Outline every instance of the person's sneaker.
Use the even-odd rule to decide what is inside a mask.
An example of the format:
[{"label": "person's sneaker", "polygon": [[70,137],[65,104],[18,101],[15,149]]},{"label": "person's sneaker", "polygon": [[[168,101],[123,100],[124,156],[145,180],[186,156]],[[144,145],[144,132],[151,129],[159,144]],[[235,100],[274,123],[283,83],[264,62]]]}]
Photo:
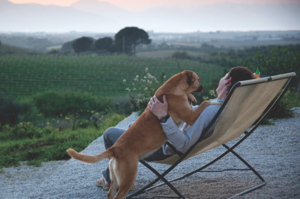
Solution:
[{"label": "person's sneaker", "polygon": [[105,190],[108,191],[110,187],[108,184],[108,182],[107,184],[104,177],[101,178],[97,180],[96,179],[96,183],[95,181],[96,186],[101,187]]}]

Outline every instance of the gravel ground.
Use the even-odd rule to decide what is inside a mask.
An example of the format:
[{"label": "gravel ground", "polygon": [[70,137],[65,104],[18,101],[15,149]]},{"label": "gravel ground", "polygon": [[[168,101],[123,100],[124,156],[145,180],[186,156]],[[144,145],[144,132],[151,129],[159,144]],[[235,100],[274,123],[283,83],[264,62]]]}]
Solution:
[{"label": "gravel ground", "polygon": [[[272,126],[261,126],[239,146],[235,150],[259,172],[268,184],[262,188],[238,198],[300,198],[300,169],[299,165],[300,161],[300,110],[295,111],[297,116],[293,118],[276,120]],[[23,165],[18,167],[3,168],[0,172],[0,198],[106,198],[106,192],[95,186],[94,182],[101,176],[101,172],[106,166],[109,160],[104,160],[95,164],[85,164],[72,159],[68,161],[59,161],[43,163],[41,167],[27,166]],[[250,171],[227,171],[220,173],[197,173],[185,179],[172,183],[185,197],[190,199],[205,198],[228,198],[248,188],[258,185],[261,181]],[[197,168],[213,159],[220,154],[225,151],[224,147],[218,147],[195,157],[191,158],[181,164],[168,175],[167,179],[171,179]],[[226,168],[246,168],[237,158],[230,154],[210,167],[209,170],[222,170]],[[140,164],[136,181],[132,189],[134,191],[141,187],[155,177],[150,171]],[[82,153],[93,155],[100,153],[104,150],[103,137],[99,137],[88,146]],[[162,195],[172,197],[174,195],[167,186],[163,186],[140,196],[146,198],[161,198]],[[122,128],[127,128],[128,124],[136,120],[137,116],[135,112],[133,114],[122,121],[116,126]],[[167,165],[151,164],[152,166],[161,172],[168,167]],[[235,142],[232,141],[227,144],[231,145]]]}]

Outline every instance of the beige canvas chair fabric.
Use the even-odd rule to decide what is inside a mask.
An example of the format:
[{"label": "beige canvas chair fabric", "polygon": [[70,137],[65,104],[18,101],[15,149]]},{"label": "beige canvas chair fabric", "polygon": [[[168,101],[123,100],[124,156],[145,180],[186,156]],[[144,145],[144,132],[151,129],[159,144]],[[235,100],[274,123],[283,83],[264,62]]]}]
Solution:
[{"label": "beige canvas chair fabric", "polygon": [[[185,159],[189,158],[221,145],[240,136],[242,134],[255,122],[287,82],[288,78],[297,75],[294,73],[281,74],[283,75],[272,76],[272,80],[277,80],[275,81],[268,81],[269,77],[245,81],[241,81],[241,85],[235,89],[228,103],[219,119],[215,128],[211,136],[202,141],[199,142],[191,152],[187,155]],[[179,157],[178,155],[174,155],[162,161],[155,161],[156,163],[171,164],[175,163]]]}]

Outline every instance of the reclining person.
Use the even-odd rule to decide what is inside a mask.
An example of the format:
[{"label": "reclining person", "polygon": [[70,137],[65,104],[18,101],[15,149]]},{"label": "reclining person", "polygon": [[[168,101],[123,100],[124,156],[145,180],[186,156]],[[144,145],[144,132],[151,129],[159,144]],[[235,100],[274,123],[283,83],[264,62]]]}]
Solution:
[{"label": "reclining person", "polygon": [[[202,113],[198,116],[197,120],[190,126],[183,122],[181,124],[179,128],[177,126],[169,115],[167,114],[168,110],[168,105],[167,100],[164,95],[162,104],[154,95],[148,103],[148,108],[159,120],[162,126],[164,132],[166,136],[169,141],[177,150],[181,152],[186,150],[192,146],[198,140],[201,135],[203,130],[205,129],[216,114],[221,106],[217,105],[211,105],[205,108]],[[232,87],[236,82],[245,80],[254,79],[253,73],[247,68],[243,67],[234,67],[225,76],[220,79],[218,87],[216,90],[217,96],[216,100],[223,103]],[[126,130],[121,128],[111,127],[105,131],[103,136],[104,140],[105,148],[110,148],[116,141]],[[166,159],[174,154],[173,150],[165,144],[155,152],[144,159],[144,160],[149,161],[157,161]],[[105,190],[109,190],[110,184],[110,175],[108,166],[103,172],[102,170],[103,177],[102,177],[96,181],[96,185],[103,188]],[[217,120],[212,126],[204,137],[208,137],[213,131],[216,125]],[[193,106],[192,106],[194,110],[198,106]]]}]

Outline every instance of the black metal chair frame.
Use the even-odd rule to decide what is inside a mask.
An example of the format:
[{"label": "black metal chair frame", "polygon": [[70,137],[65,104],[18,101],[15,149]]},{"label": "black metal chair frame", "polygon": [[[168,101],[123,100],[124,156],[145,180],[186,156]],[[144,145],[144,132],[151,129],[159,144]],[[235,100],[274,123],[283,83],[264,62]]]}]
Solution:
[{"label": "black metal chair frame", "polygon": [[[184,159],[192,150],[199,142],[203,140],[205,135],[222,112],[227,104],[234,91],[238,87],[242,87],[240,82],[237,82],[232,88],[223,104],[217,113],[209,124],[205,129],[196,143],[184,153],[184,154],[176,150],[174,146],[167,141],[168,146],[172,148],[176,153],[179,157],[179,159],[165,171],[161,174],[143,160],[140,160],[140,162],[155,174],[157,178],[139,190],[138,190],[131,194],[127,195],[126,199],[132,198],[146,192],[161,186],[166,185],[171,188],[178,197],[175,197],[183,199],[186,198],[170,183],[182,179],[191,175],[197,172],[221,172],[231,170],[250,170],[263,182],[256,186],[246,190],[233,196],[232,198],[248,193],[264,186],[266,182],[260,174],[246,161],[233,150],[253,133],[256,128],[260,125],[263,120],[268,114],[273,107],[279,102],[287,90],[290,84],[293,77],[289,77],[283,89],[275,101],[265,113],[261,118],[252,128],[249,132],[244,132],[245,135],[238,141],[234,145],[230,147],[223,143],[223,145],[227,150],[216,158],[210,162],[203,166],[189,173],[177,178],[168,181],[165,177],[168,173],[172,171],[176,166],[184,160]],[[235,156],[249,168],[247,169],[225,169],[221,171],[203,171],[203,170],[219,160],[229,153],[231,153]],[[164,182],[153,187],[153,185],[160,180]],[[272,77],[269,77],[267,82],[272,81]],[[168,198],[168,196],[159,196],[160,198],[163,197]],[[256,83],[245,85],[243,86],[247,86],[255,84]]]}]

